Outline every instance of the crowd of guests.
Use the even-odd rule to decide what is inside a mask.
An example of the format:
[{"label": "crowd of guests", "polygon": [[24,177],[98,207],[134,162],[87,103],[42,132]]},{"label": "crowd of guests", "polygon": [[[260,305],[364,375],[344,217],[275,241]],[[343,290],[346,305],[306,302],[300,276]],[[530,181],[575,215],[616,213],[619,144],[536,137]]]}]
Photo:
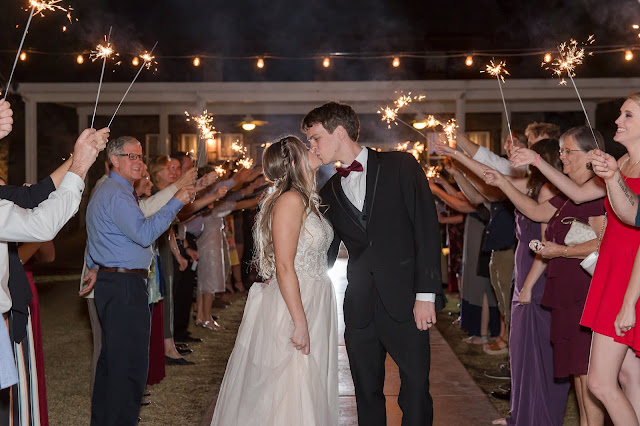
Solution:
[{"label": "crowd of guests", "polygon": [[[31,271],[32,262],[51,262],[56,256],[52,238],[79,208],[86,172],[106,145],[105,173],[93,187],[87,212],[87,245],[79,294],[86,298],[94,343],[91,383],[92,401],[92,424],[136,424],[141,406],[151,403],[145,386],[160,383],[167,373],[166,365],[188,366],[195,363],[188,359],[202,339],[192,336],[188,328],[198,326],[214,332],[225,328],[214,312],[229,305],[231,299],[224,293],[245,292],[258,273],[252,266],[252,240],[250,232],[259,198],[266,185],[261,168],[244,169],[233,161],[220,162],[198,175],[195,160],[189,153],[179,152],[172,156],[161,155],[146,162],[139,142],[133,137],[118,137],[107,144],[108,130],[87,129],[77,140],[73,156],[40,183],[29,186],[10,186],[0,181],[0,206],[3,210],[3,230],[0,234],[0,261],[3,265],[0,305],[5,319],[0,324],[0,424],[47,425],[48,419],[39,302]],[[8,102],[0,101],[0,138],[5,137],[12,129],[12,112]]]},{"label": "crowd of guests", "polygon": [[[505,140],[503,157],[474,143],[462,132],[456,133],[456,148],[437,142],[436,152],[447,157],[447,178],[440,177],[430,180],[431,191],[440,200],[439,221],[446,225],[449,244],[449,291],[461,291],[460,326],[469,333],[466,343],[481,345],[487,354],[509,354],[509,362],[484,374],[497,379],[510,379],[510,386],[502,386],[493,392],[494,396],[510,400],[510,418],[494,420],[494,424],[525,425],[562,425],[569,389],[573,386],[578,404],[581,425],[602,425],[607,413],[614,424],[637,425],[640,417],[640,341],[635,333],[636,306],[640,292],[640,260],[636,261],[640,239],[637,193],[640,189],[640,94],[632,94],[621,107],[614,139],[629,151],[617,160],[605,152],[605,141],[597,130],[582,126],[562,131],[561,126],[548,123],[531,123],[522,134],[513,131]],[[588,266],[596,255],[595,272]]]}]

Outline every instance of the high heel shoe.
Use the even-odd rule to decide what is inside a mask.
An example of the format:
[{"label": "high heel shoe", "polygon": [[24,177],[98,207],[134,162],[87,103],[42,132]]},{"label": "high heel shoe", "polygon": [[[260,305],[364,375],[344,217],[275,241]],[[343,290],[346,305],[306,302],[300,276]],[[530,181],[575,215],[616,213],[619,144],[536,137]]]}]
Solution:
[{"label": "high heel shoe", "polygon": [[224,330],[225,328],[214,320],[210,321],[206,321],[201,324],[201,327],[206,328],[213,331],[217,331]]}]

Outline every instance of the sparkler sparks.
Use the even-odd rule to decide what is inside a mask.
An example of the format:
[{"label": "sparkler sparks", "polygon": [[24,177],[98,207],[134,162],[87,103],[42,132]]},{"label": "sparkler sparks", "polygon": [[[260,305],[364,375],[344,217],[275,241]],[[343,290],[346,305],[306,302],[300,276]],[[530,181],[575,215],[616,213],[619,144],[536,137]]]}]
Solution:
[{"label": "sparkler sparks", "polygon": [[457,119],[453,118],[442,124],[443,130],[446,136],[449,143],[449,145],[453,146],[453,142],[455,141],[454,132],[457,127],[456,120]]},{"label": "sparkler sparks", "polygon": [[245,147],[237,141],[233,143],[232,144],[231,149],[235,152],[245,155],[247,151],[247,148]]},{"label": "sparkler sparks", "polygon": [[226,172],[226,169],[221,165],[219,165],[215,167],[214,170],[218,175],[220,177],[224,176]]},{"label": "sparkler sparks", "polygon": [[504,75],[510,75],[506,68],[505,69],[506,63],[503,61],[499,62],[496,65],[492,59],[489,64],[486,65],[486,69],[481,71],[481,74],[485,72],[496,78],[500,79],[503,83],[505,82]]},{"label": "sparkler sparks", "polygon": [[425,99],[425,95],[418,95],[412,96],[410,92],[408,94],[402,95],[397,99],[394,102],[395,107],[388,106],[377,111],[378,114],[382,114],[381,121],[385,121],[388,125],[388,128],[391,128],[391,123],[397,124],[396,120],[398,120],[397,116],[399,111],[414,101],[421,101]]},{"label": "sparkler sparks", "polygon": [[208,113],[205,109],[203,113],[197,116],[192,116],[185,110],[186,121],[191,121],[195,122],[197,126],[200,133],[201,138],[205,140],[214,139],[216,134],[220,133],[214,129],[213,122],[214,118],[213,115]]},{"label": "sparkler sparks", "polygon": [[551,63],[547,64],[543,62],[541,66],[548,70],[552,71],[554,75],[561,76],[566,73],[567,76],[571,78],[575,76],[575,70],[577,66],[582,64],[586,56],[590,56],[594,53],[586,51],[585,47],[594,43],[596,38],[591,34],[586,41],[581,43],[574,39],[570,39],[570,41],[561,43],[558,47],[559,56],[553,59]]},{"label": "sparkler sparks", "polygon": [[65,12],[67,12],[67,16],[71,23],[70,12],[72,9],[71,7],[65,8],[58,4],[63,0],[51,0],[47,1],[37,0],[30,0],[29,5],[34,9],[34,14],[39,14],[44,17],[43,11],[54,11],[59,10]]},{"label": "sparkler sparks", "polygon": [[[550,66],[545,66],[545,69],[551,70],[555,76],[562,76],[565,72],[571,81],[579,101],[582,107],[588,126],[590,129],[597,148],[601,149],[590,121],[589,117],[574,79],[576,67],[582,64],[585,56],[591,56],[593,52],[586,52],[585,46],[592,45],[595,41],[595,37],[591,34],[584,43],[578,43],[574,38],[567,42],[561,43],[558,47],[559,57],[554,59]],[[562,78],[559,85],[567,85],[566,79]]]},{"label": "sparkler sparks", "polygon": [[90,59],[94,62],[99,59],[103,59],[105,60],[110,58],[114,53],[114,48],[107,40],[106,45],[98,44],[95,51],[91,51],[90,55]]},{"label": "sparkler sparks", "polygon": [[237,160],[237,165],[242,167],[246,169],[250,169],[253,165],[253,159],[249,158],[242,158]]},{"label": "sparkler sparks", "polygon": [[428,166],[426,170],[426,177],[428,178],[432,178],[439,177],[441,172],[442,166],[438,165],[439,166]]},{"label": "sparkler sparks", "polygon": [[431,128],[433,128],[441,124],[441,122],[434,117],[436,116],[430,115],[427,118],[426,123],[426,127]]}]

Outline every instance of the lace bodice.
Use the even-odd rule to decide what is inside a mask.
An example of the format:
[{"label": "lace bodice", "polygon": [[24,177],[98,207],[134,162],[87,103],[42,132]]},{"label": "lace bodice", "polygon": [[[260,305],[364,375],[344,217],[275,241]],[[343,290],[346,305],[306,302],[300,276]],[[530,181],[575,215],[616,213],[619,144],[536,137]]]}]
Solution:
[{"label": "lace bodice", "polygon": [[296,272],[300,278],[301,273],[308,278],[317,279],[327,276],[328,268],[327,254],[333,238],[333,228],[326,219],[318,217],[315,213],[309,213],[305,220],[300,233],[294,264]]}]

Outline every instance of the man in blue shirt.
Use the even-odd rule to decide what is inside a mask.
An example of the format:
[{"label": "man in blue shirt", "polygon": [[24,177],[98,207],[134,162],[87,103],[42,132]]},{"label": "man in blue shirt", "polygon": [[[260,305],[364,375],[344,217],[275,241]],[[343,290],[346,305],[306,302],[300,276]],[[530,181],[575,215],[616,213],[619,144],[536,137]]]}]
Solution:
[{"label": "man in blue shirt", "polygon": [[107,156],[114,166],[108,177],[96,191],[87,209],[87,263],[95,277],[95,303],[103,331],[102,338],[102,348],[97,366],[92,401],[91,425],[136,425],[141,401],[146,383],[150,329],[150,318],[146,280],[152,254],[149,247],[170,225],[179,210],[194,199],[196,191],[193,186],[182,188],[154,215],[146,219],[140,208],[133,186],[143,171],[143,157],[141,144],[133,137],[124,136],[111,141],[107,147]]}]

